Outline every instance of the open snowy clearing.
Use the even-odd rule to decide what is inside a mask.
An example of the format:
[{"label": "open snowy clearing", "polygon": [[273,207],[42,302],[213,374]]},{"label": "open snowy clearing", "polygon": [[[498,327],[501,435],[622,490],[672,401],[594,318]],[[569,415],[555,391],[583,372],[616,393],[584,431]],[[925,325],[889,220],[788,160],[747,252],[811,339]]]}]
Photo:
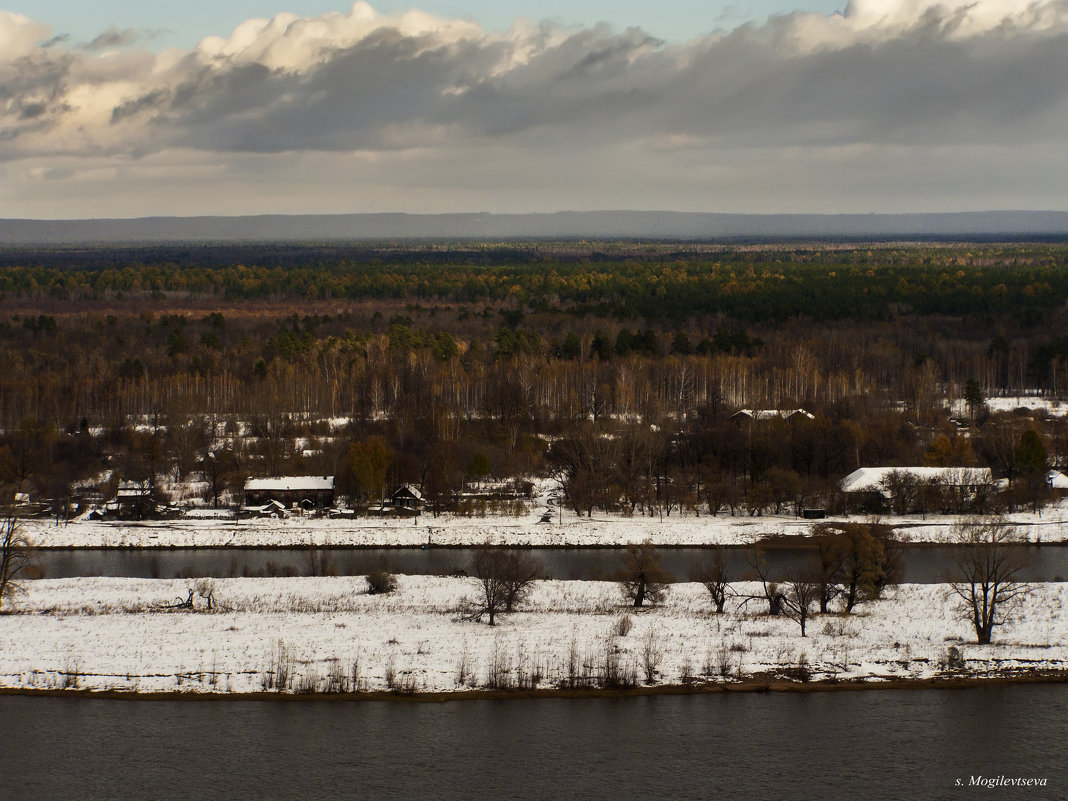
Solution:
[{"label": "open snowy clearing", "polygon": [[[284,547],[316,545],[385,547],[456,546],[477,546],[487,542],[498,545],[558,547],[620,546],[650,540],[657,546],[745,545],[770,537],[808,536],[815,522],[852,521],[868,522],[866,517],[838,517],[823,521],[804,520],[790,515],[754,517],[704,516],[629,517],[599,514],[591,518],[579,517],[572,512],[554,513],[551,523],[539,523],[544,507],[523,516],[494,515],[480,518],[423,515],[409,520],[359,518],[354,520],[299,517],[246,520],[193,518],[139,523],[80,520],[58,525],[48,520],[24,520],[23,531],[35,547]],[[1022,512],[1003,516],[1004,521],[1017,525],[1021,538],[1033,544],[1068,541],[1068,509],[1063,502],[1038,513]],[[951,543],[957,518],[949,515],[882,517],[879,522],[894,526],[898,538],[904,542]]]},{"label": "open snowy clearing", "polygon": [[[654,685],[671,685],[697,681],[733,682],[757,674],[801,679],[918,679],[948,675],[1014,675],[1038,671],[1064,671],[1068,666],[1067,583],[1036,584],[1011,623],[996,629],[992,646],[974,645],[974,633],[945,585],[901,585],[881,600],[862,604],[854,615],[813,616],[804,639],[795,621],[763,615],[755,601],[745,610],[733,599],[722,616],[713,614],[702,584],[674,584],[663,606],[637,611],[625,605],[614,582],[540,581],[518,612],[501,617],[494,628],[460,614],[477,590],[472,579],[398,576],[398,589],[390,595],[367,595],[365,578],[221,579],[214,582],[216,608],[210,613],[199,596],[194,611],[163,608],[188,595],[190,581],[105,578],[32,581],[0,620],[0,686],[14,688],[81,688],[124,691],[259,692],[277,685],[282,670],[286,691],[320,692],[348,689],[412,692],[465,692],[489,686],[514,687],[600,686],[607,670],[644,685],[648,668]],[[736,592],[757,592],[760,585],[738,582]]]},{"label": "open snowy clearing", "polygon": [[[987,397],[984,402],[991,412],[1010,412],[1020,409],[1041,412],[1053,417],[1062,417],[1068,414],[1068,402],[1037,395],[1017,395],[1015,396],[1001,396]],[[969,409],[966,401],[962,398],[947,402],[954,414],[963,417],[967,416]]]}]

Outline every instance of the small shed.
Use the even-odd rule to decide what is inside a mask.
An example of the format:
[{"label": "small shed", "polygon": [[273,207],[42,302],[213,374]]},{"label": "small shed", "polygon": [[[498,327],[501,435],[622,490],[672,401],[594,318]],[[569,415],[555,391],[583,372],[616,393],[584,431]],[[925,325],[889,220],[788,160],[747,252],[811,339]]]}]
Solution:
[{"label": "small shed", "polygon": [[425,501],[419,489],[410,484],[403,484],[396,489],[391,495],[390,504],[395,509],[404,509],[410,511],[421,511],[425,505]]},{"label": "small shed", "polygon": [[152,496],[154,488],[151,481],[121,481],[118,486],[116,496],[106,508],[122,519],[143,519],[153,517],[156,512],[156,504]]},{"label": "small shed", "polygon": [[244,483],[244,502],[247,507],[264,506],[273,501],[286,508],[324,509],[332,507],[334,500],[334,476],[281,476],[277,477],[251,478]]}]

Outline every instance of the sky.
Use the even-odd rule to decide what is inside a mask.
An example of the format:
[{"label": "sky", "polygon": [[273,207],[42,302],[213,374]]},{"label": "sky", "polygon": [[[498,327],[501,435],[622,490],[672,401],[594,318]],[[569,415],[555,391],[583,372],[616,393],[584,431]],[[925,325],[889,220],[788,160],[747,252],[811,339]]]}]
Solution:
[{"label": "sky", "polygon": [[531,3],[456,0],[346,5],[323,0],[194,0],[178,5],[126,1],[0,0],[0,217],[71,218],[217,214],[482,211],[499,212],[618,209],[762,213],[918,212],[1068,208],[1068,0],[740,0],[732,2],[553,0]]},{"label": "sky", "polygon": [[[535,20],[552,20],[560,24],[589,26],[606,20],[620,29],[637,25],[657,37],[680,40],[780,14],[800,10],[830,13],[842,10],[847,0],[724,0],[701,3],[690,0],[576,0],[540,0],[526,4],[496,0],[424,0],[420,2],[385,2],[371,4],[382,13],[398,13],[414,8],[444,17],[474,20],[489,30],[504,31],[519,17]],[[80,0],[21,0],[0,4],[2,8],[34,18],[51,26],[56,36],[64,35],[74,42],[91,42],[107,28],[139,30],[144,37],[144,44],[156,50],[166,47],[192,48],[207,35],[225,35],[249,18],[269,18],[286,11],[310,18],[332,11],[346,11],[351,7],[342,0],[185,0],[179,4],[153,3],[142,0],[97,0],[91,4]]]}]

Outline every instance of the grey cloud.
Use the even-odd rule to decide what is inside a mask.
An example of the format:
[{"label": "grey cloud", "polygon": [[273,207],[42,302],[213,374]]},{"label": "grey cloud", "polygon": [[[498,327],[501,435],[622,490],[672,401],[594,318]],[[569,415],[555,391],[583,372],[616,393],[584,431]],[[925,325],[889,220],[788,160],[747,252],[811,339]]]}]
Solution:
[{"label": "grey cloud", "polygon": [[573,37],[577,41],[580,58],[560,74],[561,79],[581,79],[600,72],[609,73],[626,69],[631,58],[644,49],[661,47],[665,43],[637,28],[630,28],[619,35],[613,35],[608,28],[599,28],[600,35]]},{"label": "grey cloud", "polygon": [[1068,92],[1059,76],[1068,75],[1068,41],[1062,36],[1050,40],[1015,44],[988,40],[953,42],[905,38],[878,46],[860,45],[776,62],[747,59],[748,75],[741,83],[742,91],[714,80],[717,54],[711,51],[699,60],[661,105],[679,129],[695,133],[701,126],[715,135],[735,141],[806,144],[854,142],[933,143],[940,140],[1001,141],[1009,132],[1028,132],[1033,136],[1047,132],[1048,116],[1061,117]]},{"label": "grey cloud", "polygon": [[24,120],[29,119],[34,119],[43,116],[48,109],[48,104],[43,102],[37,103],[27,103],[21,104],[21,108],[19,118]]},{"label": "grey cloud", "polygon": [[171,92],[167,89],[158,89],[136,98],[125,101],[116,106],[112,110],[111,121],[112,125],[125,119],[146,112],[158,111],[171,98]]},{"label": "grey cloud", "polygon": [[261,152],[296,149],[350,150],[360,148],[391,147],[389,133],[391,127],[445,123],[445,110],[455,102],[447,98],[447,89],[472,83],[506,53],[503,45],[465,42],[446,44],[420,38],[401,37],[396,31],[381,31],[356,46],[335,53],[304,76],[254,65],[239,66],[223,75],[204,69],[195,80],[182,85],[176,93],[164,123],[181,126],[198,147]]},{"label": "grey cloud", "polygon": [[30,136],[34,133],[52,128],[71,107],[66,98],[66,87],[73,58],[66,54],[55,57],[30,56],[19,59],[9,66],[7,73],[0,82],[0,102],[0,108],[6,105],[8,112],[6,119],[0,115],[0,123],[7,122],[10,134],[2,138],[10,141],[18,137]]},{"label": "grey cloud", "polygon": [[[692,148],[836,148],[855,144],[935,148],[951,142],[1003,147],[1042,143],[1065,144],[1068,137],[1068,33],[1033,30],[1007,23],[978,36],[962,36],[963,12],[933,7],[909,24],[886,33],[816,46],[801,46],[810,17],[789,14],[680,45],[668,45],[635,28],[619,31],[600,25],[566,35],[546,24],[513,39],[488,35],[464,38],[433,32],[407,37],[388,25],[346,47],[325,49],[300,68],[270,67],[270,61],[193,52],[108,110],[114,136],[99,148],[141,153],[173,147],[232,153],[245,152],[387,150],[421,146],[449,153],[472,141],[507,147],[568,151],[670,140]],[[105,77],[85,78],[94,57],[52,47],[0,74],[0,99],[11,99],[12,114],[0,115],[1,125],[21,132],[19,148],[31,148],[36,125],[54,125],[73,109],[63,93],[73,82],[107,82]],[[134,40],[136,32],[110,28],[89,47],[116,47]],[[1044,4],[1064,15],[1068,2]]]},{"label": "grey cloud", "polygon": [[579,32],[499,75],[488,72],[507,47],[499,42],[432,43],[384,31],[348,49],[331,53],[315,68],[300,75],[253,65],[206,69],[174,92],[165,122],[179,127],[196,147],[258,151],[387,147],[389,128],[455,126],[471,135],[495,138],[548,133],[556,139],[576,143],[603,137],[682,135],[714,139],[720,146],[841,144],[850,142],[933,143],[949,139],[1002,141],[1020,133],[1044,137],[1062,121],[1068,89],[1060,76],[1068,75],[1068,38],[1008,36],[1000,32],[958,41],[947,35],[959,22],[930,11],[913,29],[888,41],[791,55],[782,53],[781,38],[790,35],[791,20],[779,18],[764,29],[744,28],[730,34],[670,49],[640,31],[596,28]]},{"label": "grey cloud", "polygon": [[119,29],[113,24],[86,45],[85,50],[96,51],[124,47],[134,44],[142,38],[140,33],[132,28]]}]

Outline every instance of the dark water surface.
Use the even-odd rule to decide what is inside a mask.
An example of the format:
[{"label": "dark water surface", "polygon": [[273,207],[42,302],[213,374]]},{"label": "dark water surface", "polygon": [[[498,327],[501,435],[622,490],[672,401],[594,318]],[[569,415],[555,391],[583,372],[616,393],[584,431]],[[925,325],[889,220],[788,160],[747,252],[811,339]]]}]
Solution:
[{"label": "dark water surface", "polygon": [[[286,573],[305,576],[311,572],[310,549],[305,548],[258,548],[108,549],[36,550],[33,561],[43,567],[45,577],[112,576],[151,578],[206,576],[218,577]],[[362,575],[380,566],[397,573],[442,575],[470,566],[475,550],[468,548],[369,548],[334,547],[319,549],[333,575]],[[549,579],[603,579],[620,567],[623,548],[540,548],[522,551],[541,559]],[[954,567],[952,546],[917,546],[902,548],[903,581],[913,583],[939,583]],[[1029,581],[1063,581],[1068,575],[1068,546],[1046,545],[1015,546],[1025,553],[1029,565],[1020,578]],[[661,548],[662,562],[680,580],[688,580],[694,567],[709,561],[715,549],[695,547]],[[774,579],[781,580],[792,571],[803,569],[812,557],[811,549],[769,547],[764,551]],[[740,579],[752,570],[747,561],[749,548],[724,548],[732,580]]]},{"label": "dark water surface", "polygon": [[[641,697],[617,699],[553,699],[427,703],[349,702],[143,701],[0,696],[5,741],[0,752],[0,798],[7,799],[417,799],[775,799],[1068,799],[1068,771],[1062,750],[1068,738],[1068,685],[1018,685],[967,689]],[[998,777],[1046,779],[1046,787],[969,787],[972,777]]]}]

